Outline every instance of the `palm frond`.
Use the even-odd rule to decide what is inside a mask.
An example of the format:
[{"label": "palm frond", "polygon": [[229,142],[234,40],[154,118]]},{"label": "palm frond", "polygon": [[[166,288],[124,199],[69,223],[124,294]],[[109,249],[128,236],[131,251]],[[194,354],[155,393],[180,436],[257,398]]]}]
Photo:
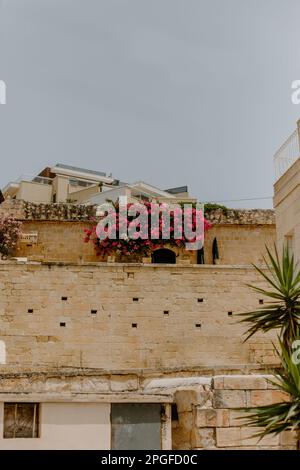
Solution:
[{"label": "palm frond", "polygon": [[[291,351],[285,348],[283,341],[279,341],[281,352],[281,369],[275,374],[273,374],[273,379],[267,380],[278,389],[283,391],[288,394],[289,400],[274,404],[251,408],[247,408],[239,409],[247,413],[251,413],[247,418],[244,424],[251,427],[262,428],[261,432],[256,433],[253,437],[257,437],[262,438],[268,434],[272,434],[276,435],[286,430],[292,430],[299,429],[300,425],[300,365],[293,362]],[[243,416],[238,419],[245,419]]]},{"label": "palm frond", "polygon": [[290,347],[300,328],[300,273],[294,260],[294,256],[290,254],[288,248],[283,249],[281,261],[275,246],[274,256],[266,246],[268,259],[264,258],[266,264],[267,272],[259,267],[253,265],[256,270],[272,289],[269,290],[249,284],[248,285],[252,290],[272,300],[266,305],[254,311],[236,314],[241,318],[240,322],[249,324],[249,327],[245,334],[246,336],[245,341],[260,331],[265,333],[273,329],[279,330],[281,340],[284,342],[285,347]]}]

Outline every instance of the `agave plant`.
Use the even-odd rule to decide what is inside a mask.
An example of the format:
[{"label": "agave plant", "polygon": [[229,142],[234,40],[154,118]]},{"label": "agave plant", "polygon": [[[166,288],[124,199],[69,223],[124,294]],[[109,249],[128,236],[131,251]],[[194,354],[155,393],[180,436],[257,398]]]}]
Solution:
[{"label": "agave plant", "polygon": [[278,254],[276,247],[274,257],[267,247],[268,259],[264,258],[267,270],[266,271],[254,265],[254,267],[258,272],[267,282],[270,288],[269,290],[260,288],[249,284],[250,288],[262,295],[267,297],[272,300],[255,311],[237,314],[242,317],[241,323],[245,322],[251,326],[246,332],[246,340],[259,331],[266,332],[274,329],[279,331],[279,337],[286,349],[290,349],[293,342],[299,333],[300,319],[300,271],[295,263],[294,256],[290,254],[287,247],[283,248],[282,258],[280,261]]},{"label": "agave plant", "polygon": [[294,342],[299,337],[300,315],[300,272],[294,259],[286,246],[283,250],[281,261],[276,248],[274,257],[267,247],[267,251],[269,260],[264,259],[267,267],[267,272],[254,265],[254,267],[269,285],[269,289],[263,289],[256,286],[250,285],[253,290],[271,299],[268,303],[255,311],[239,314],[242,318],[241,322],[250,324],[245,341],[259,331],[266,332],[274,329],[278,331],[279,352],[277,349],[281,362],[281,369],[274,374],[274,380],[270,381],[277,389],[287,392],[289,400],[260,407],[244,409],[244,411],[251,414],[245,424],[251,426],[262,428],[261,432],[254,435],[261,438],[269,434],[277,434],[286,430],[296,430],[298,434],[298,450],[300,445],[300,358],[298,352],[293,351]]},{"label": "agave plant", "polygon": [[269,434],[277,435],[283,431],[290,430],[296,430],[298,434],[298,450],[300,442],[300,360],[295,360],[295,356],[297,351],[293,353],[285,347],[282,341],[279,341],[281,351],[280,355],[282,368],[274,376],[274,380],[269,380],[270,383],[280,390],[288,394],[289,400],[284,402],[248,409],[244,409],[244,411],[253,413],[248,418],[244,425],[263,428],[262,431],[254,435],[261,438]]}]

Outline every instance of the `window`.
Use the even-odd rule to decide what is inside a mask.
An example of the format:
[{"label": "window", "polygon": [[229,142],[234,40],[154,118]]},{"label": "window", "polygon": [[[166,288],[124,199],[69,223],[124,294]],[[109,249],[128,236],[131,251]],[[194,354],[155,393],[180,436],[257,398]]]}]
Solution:
[{"label": "window", "polygon": [[3,435],[4,438],[39,438],[39,403],[4,403],[4,412]]},{"label": "window", "polygon": [[94,182],[84,181],[86,180],[74,179],[69,179],[69,182],[70,186],[77,186],[84,187],[88,187],[94,184]]}]

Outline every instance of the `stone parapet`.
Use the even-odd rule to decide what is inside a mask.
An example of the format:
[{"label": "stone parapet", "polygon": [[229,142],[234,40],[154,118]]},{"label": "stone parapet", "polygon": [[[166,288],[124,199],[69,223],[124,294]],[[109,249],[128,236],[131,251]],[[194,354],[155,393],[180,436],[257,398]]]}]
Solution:
[{"label": "stone parapet", "polygon": [[[0,206],[0,213],[9,213],[21,220],[35,221],[40,220],[45,220],[84,221],[89,220],[96,215],[96,205],[89,205],[66,203],[45,204],[39,203],[32,203],[20,200],[14,200],[10,199],[3,202]],[[270,209],[214,209],[205,213],[208,220],[214,224],[239,225],[275,225],[275,220],[274,211]]]},{"label": "stone parapet", "polygon": [[275,215],[274,210],[270,209],[228,209],[224,210],[220,209],[216,209],[205,213],[207,218],[212,224],[237,225],[275,225]]}]

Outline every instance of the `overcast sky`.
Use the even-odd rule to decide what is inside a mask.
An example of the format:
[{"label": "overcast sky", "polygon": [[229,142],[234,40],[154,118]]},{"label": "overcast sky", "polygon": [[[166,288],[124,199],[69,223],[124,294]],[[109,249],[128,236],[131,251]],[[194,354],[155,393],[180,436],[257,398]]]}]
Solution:
[{"label": "overcast sky", "polygon": [[[105,171],[124,181],[144,180],[162,188],[188,184],[191,194],[203,201],[221,201],[235,199],[271,197],[273,180],[273,153],[293,130],[300,115],[300,106],[291,104],[291,82],[300,78],[300,0],[0,0],[0,78],[7,84],[7,105],[0,105],[0,146],[1,158],[0,187],[22,174],[34,174],[44,167],[59,162]],[[272,199],[225,203],[233,207],[271,207]]]}]

